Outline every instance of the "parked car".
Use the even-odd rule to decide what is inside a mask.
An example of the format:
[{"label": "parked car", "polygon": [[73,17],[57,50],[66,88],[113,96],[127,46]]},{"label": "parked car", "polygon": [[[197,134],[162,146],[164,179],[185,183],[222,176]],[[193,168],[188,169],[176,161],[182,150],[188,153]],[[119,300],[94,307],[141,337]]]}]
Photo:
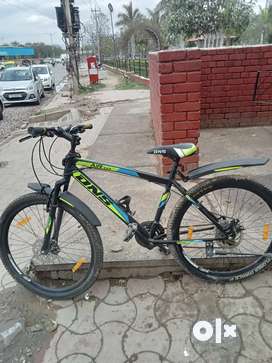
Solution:
[{"label": "parked car", "polygon": [[10,68],[6,69],[0,73],[0,95],[2,97],[4,104],[25,103],[31,103],[40,104],[40,99],[45,96],[44,91],[41,79],[39,77],[33,70],[32,67],[17,67],[15,68]]},{"label": "parked car", "polygon": [[4,105],[1,95],[0,97],[0,120],[3,120],[4,106]]},{"label": "parked car", "polygon": [[42,81],[43,85],[44,88],[49,89],[53,89],[55,86],[55,78],[54,73],[51,66],[52,65],[46,64],[42,65],[33,65],[32,67],[34,71],[38,74]]}]

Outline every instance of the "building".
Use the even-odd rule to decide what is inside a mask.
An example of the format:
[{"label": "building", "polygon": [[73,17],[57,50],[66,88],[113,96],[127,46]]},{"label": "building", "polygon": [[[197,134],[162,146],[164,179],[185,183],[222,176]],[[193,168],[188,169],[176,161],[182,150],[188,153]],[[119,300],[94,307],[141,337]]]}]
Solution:
[{"label": "building", "polygon": [[18,47],[0,46],[0,60],[12,60],[26,58],[33,58],[35,54],[35,52],[33,48],[23,47]]}]

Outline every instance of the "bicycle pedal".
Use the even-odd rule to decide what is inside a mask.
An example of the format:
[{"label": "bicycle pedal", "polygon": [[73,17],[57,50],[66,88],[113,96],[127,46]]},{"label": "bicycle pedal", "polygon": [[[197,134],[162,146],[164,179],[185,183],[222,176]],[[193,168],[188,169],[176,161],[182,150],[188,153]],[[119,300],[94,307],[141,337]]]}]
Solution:
[{"label": "bicycle pedal", "polygon": [[128,225],[128,228],[125,235],[124,240],[125,242],[129,242],[133,237],[135,234],[137,230],[137,226],[138,227],[136,223],[132,223]]}]

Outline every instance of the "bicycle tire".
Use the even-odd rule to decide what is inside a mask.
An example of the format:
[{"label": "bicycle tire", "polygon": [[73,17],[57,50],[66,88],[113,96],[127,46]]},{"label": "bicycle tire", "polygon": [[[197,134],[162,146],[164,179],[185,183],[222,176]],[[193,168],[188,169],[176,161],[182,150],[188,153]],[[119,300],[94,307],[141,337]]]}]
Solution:
[{"label": "bicycle tire", "polygon": [[30,281],[17,267],[11,255],[9,245],[9,236],[8,234],[11,223],[19,212],[25,208],[41,204],[42,205],[46,205],[48,201],[48,197],[44,194],[38,193],[30,193],[18,198],[9,205],[4,212],[1,218],[0,254],[1,259],[6,269],[17,282],[32,292],[44,298],[58,300],[70,299],[80,295],[87,291],[93,284],[95,282],[102,267],[103,261],[103,247],[99,233],[96,227],[90,224],[78,210],[60,201],[59,206],[66,212],[75,218],[76,222],[81,226],[88,237],[92,253],[92,263],[90,263],[89,273],[82,281],[74,286],[56,289],[49,288],[39,285],[34,281]]},{"label": "bicycle tire", "polygon": [[[176,259],[178,263],[191,273],[203,279],[215,282],[225,281],[228,282],[240,280],[250,277],[263,270],[270,265],[272,261],[272,257],[263,255],[259,257],[256,261],[249,265],[237,270],[229,271],[215,271],[208,269],[202,268],[197,265],[187,257],[182,246],[178,245],[170,245],[170,250]],[[188,193],[193,199],[197,200],[211,192],[225,188],[241,189],[245,191],[249,191],[261,198],[270,210],[272,211],[272,192],[264,186],[248,178],[239,176],[223,176],[207,180],[192,188]],[[192,206],[191,202],[184,198],[178,201],[169,218],[167,230],[167,236],[169,240],[179,240],[181,223],[188,209]],[[270,238],[270,243],[265,253],[272,253],[272,244]]]}]

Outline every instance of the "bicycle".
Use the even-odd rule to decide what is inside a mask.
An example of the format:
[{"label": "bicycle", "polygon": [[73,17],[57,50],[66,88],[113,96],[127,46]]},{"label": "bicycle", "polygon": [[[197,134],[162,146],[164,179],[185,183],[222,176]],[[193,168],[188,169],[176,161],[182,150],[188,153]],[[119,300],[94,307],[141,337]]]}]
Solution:
[{"label": "bicycle", "polygon": [[[19,141],[22,142],[32,138],[39,138],[33,147],[31,160],[34,173],[38,182],[27,185],[33,192],[19,197],[8,206],[1,216],[0,256],[5,267],[15,280],[31,291],[43,297],[53,299],[67,299],[80,295],[92,286],[98,275],[103,263],[103,246],[98,230],[101,222],[92,210],[81,200],[69,192],[71,178],[80,184],[127,226],[125,241],[130,241],[133,236],[140,245],[150,250],[158,246],[163,253],[173,252],[179,263],[196,276],[215,282],[234,281],[249,277],[262,270],[270,264],[272,259],[271,231],[272,193],[261,184],[241,176],[220,176],[205,180],[187,191],[176,179],[178,175],[183,182],[212,174],[252,166],[265,165],[269,159],[251,159],[209,164],[191,171],[185,176],[180,170],[179,166],[181,159],[197,153],[197,147],[190,143],[155,147],[147,153],[170,158],[173,166],[168,177],[161,176],[111,164],[82,159],[76,149],[80,142],[80,134],[93,127],[90,124],[65,128],[58,127],[47,128],[33,127],[28,129],[28,135]],[[115,200],[97,185],[83,170],[91,169],[133,177],[161,185],[164,189],[153,221],[137,222],[130,208],[130,196]],[[63,169],[62,178],[56,182],[52,189],[50,185],[41,183],[35,170],[33,159],[35,148],[39,147],[39,158],[45,168],[43,154],[51,169],[57,174],[56,167],[51,161],[52,144],[47,154],[44,145],[43,137],[55,137],[53,143],[60,137],[70,142],[70,150],[62,161]],[[181,197],[172,212],[166,229],[160,222],[162,214],[170,198],[172,191]]]}]

